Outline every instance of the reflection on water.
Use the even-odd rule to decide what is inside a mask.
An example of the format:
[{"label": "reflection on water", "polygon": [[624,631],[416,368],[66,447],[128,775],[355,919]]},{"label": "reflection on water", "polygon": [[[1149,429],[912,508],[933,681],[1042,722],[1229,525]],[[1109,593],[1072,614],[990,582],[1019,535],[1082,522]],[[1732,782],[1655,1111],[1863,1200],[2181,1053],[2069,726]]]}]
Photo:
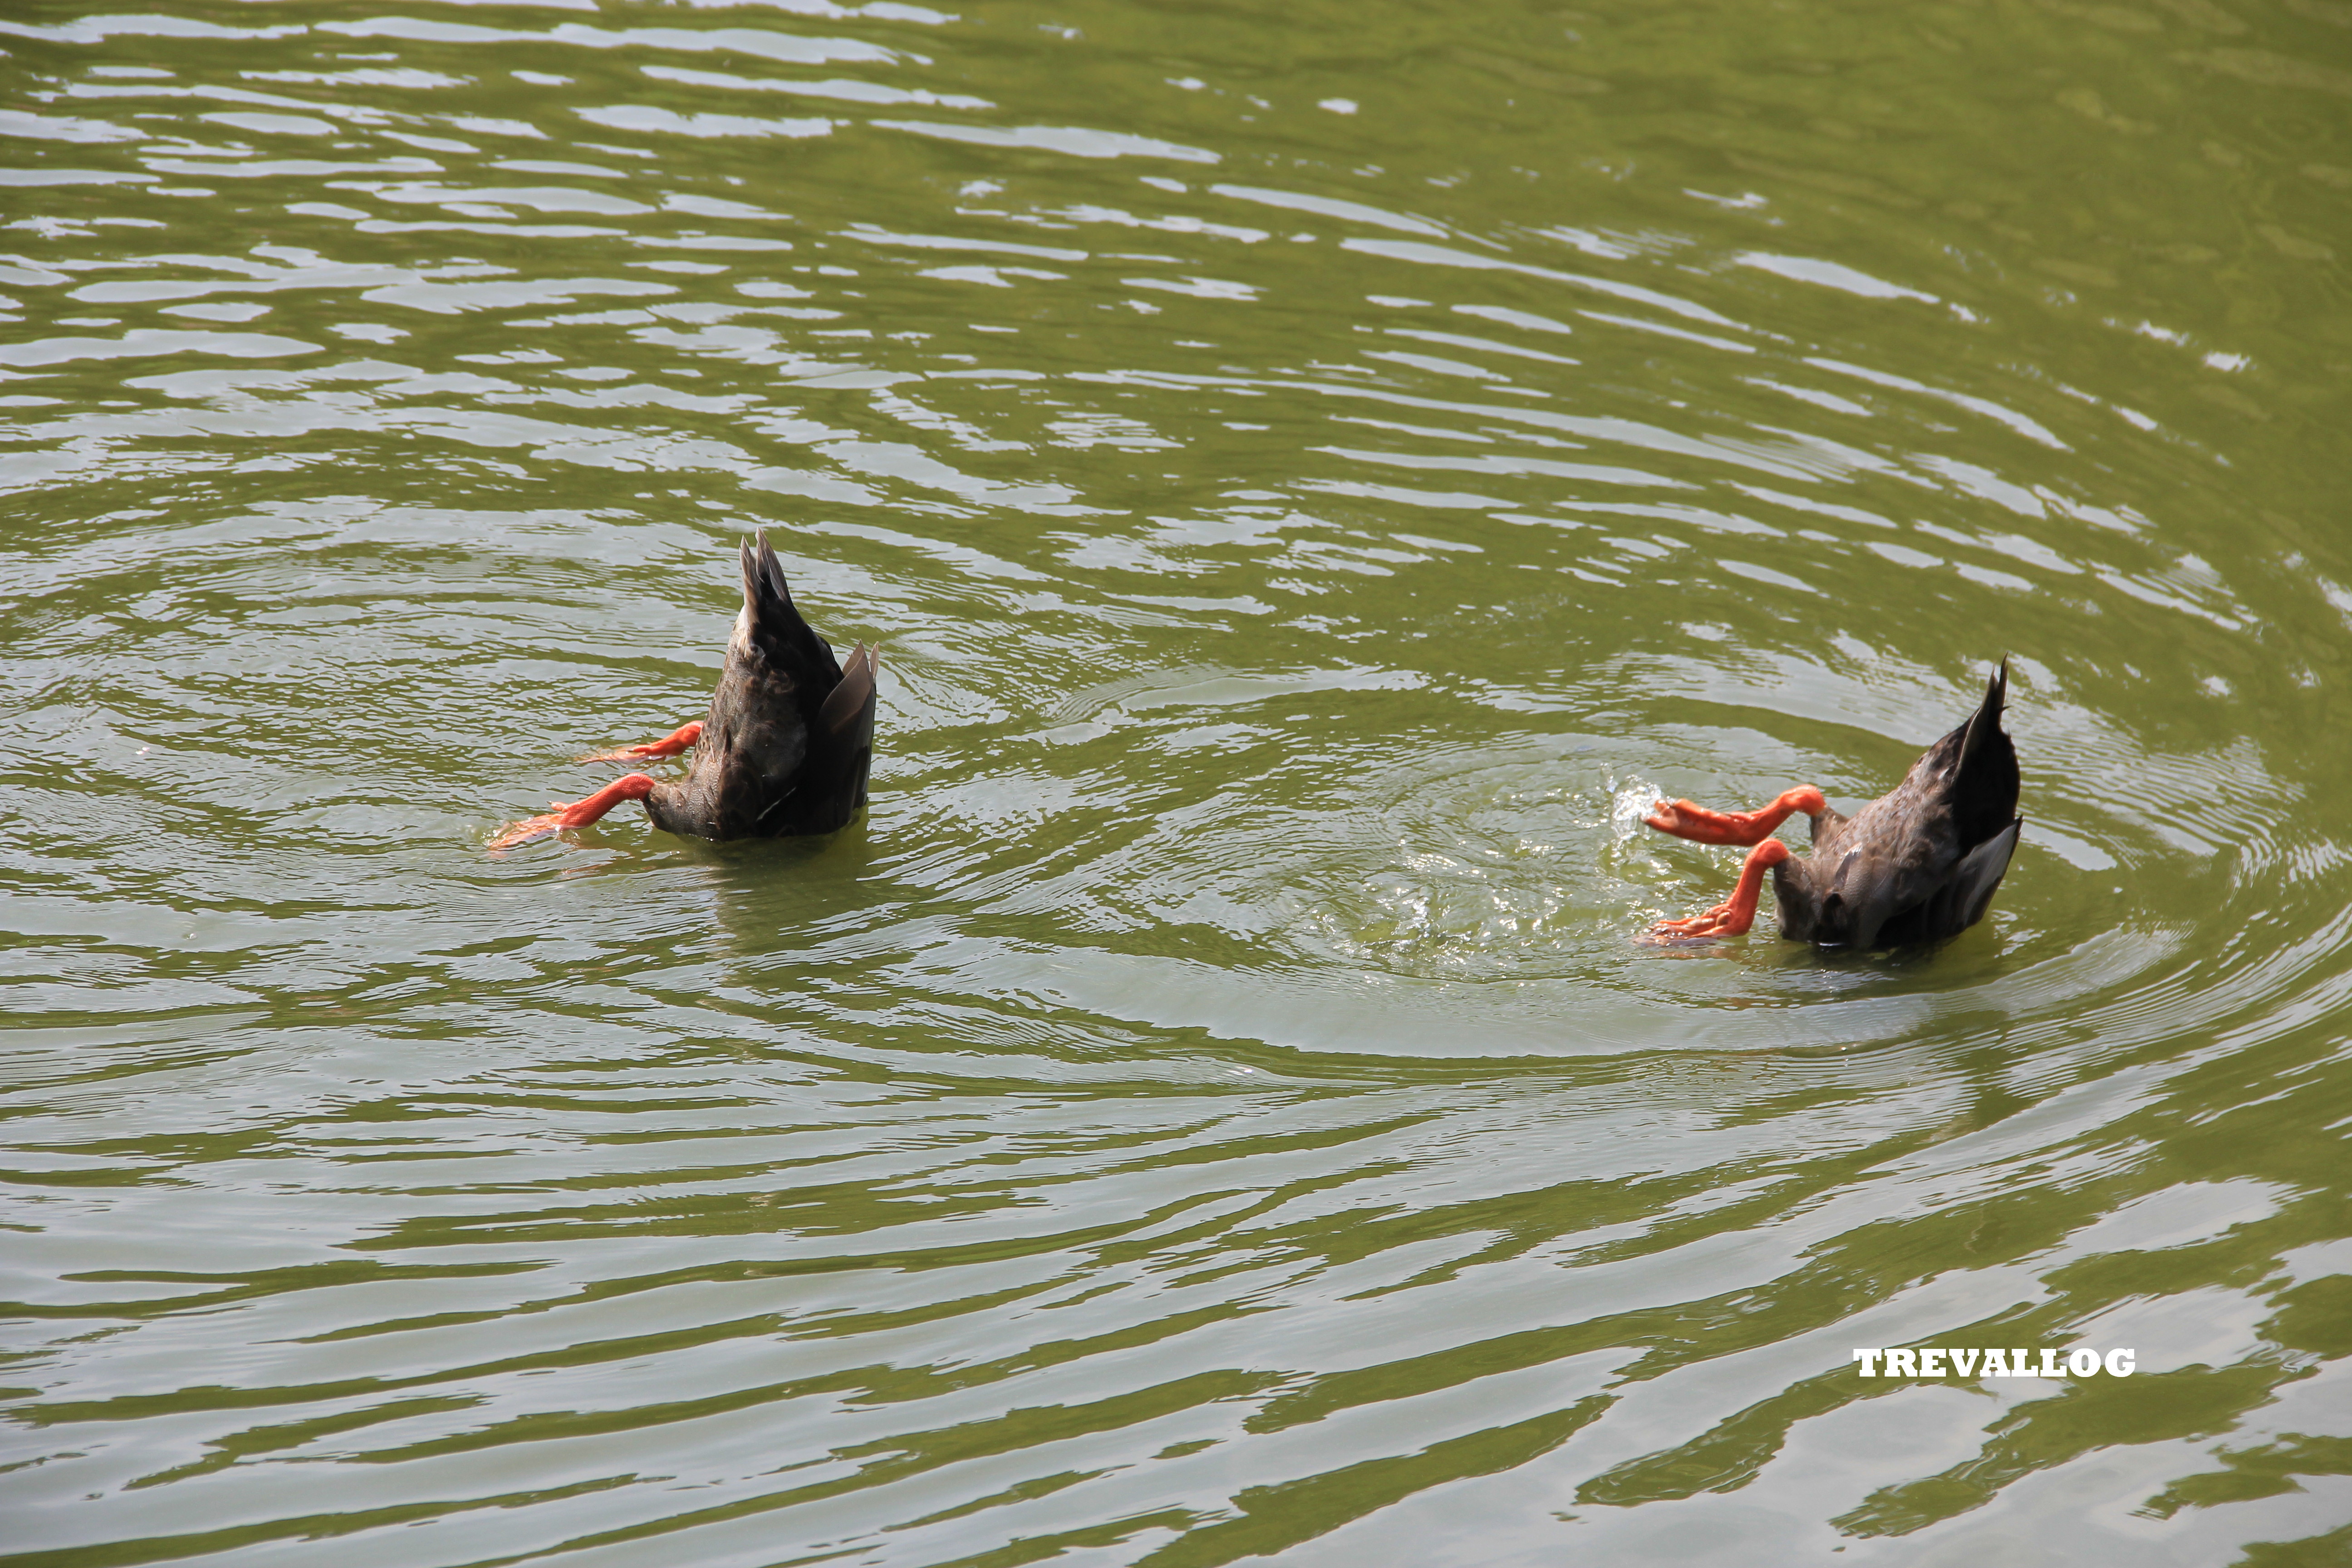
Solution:
[{"label": "reflection on water", "polygon": [[[0,400],[5,726],[10,1352],[1,1562],[1124,1562],[2332,1563],[2347,1551],[2343,1011],[2352,979],[2340,686],[2352,578],[2343,531],[2347,35],[2324,4],[1916,12],[1200,10],[425,1],[401,8],[38,5],[0,20]],[[1738,858],[1640,827],[1661,795],[1742,808],[1808,782],[1847,809],[1889,788],[2008,655],[2028,829],[1990,919],[1934,953],[1824,954],[1772,938],[1659,950],[1637,935],[1723,894]],[[628,814],[498,858],[492,827],[609,776],[570,758],[665,731],[702,709],[734,608],[733,542],[764,527],[826,634],[887,648],[870,816],[827,842],[698,846]],[[1848,1350],[1907,1343],[2136,1347],[2131,1381],[1865,1382]]]}]

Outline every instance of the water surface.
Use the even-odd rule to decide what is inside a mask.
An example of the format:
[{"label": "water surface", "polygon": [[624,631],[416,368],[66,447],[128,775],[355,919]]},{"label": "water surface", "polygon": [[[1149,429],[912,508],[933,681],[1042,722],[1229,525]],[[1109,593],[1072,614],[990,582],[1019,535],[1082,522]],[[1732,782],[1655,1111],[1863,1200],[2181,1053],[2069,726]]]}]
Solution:
[{"label": "water surface", "polygon": [[[6,1009],[5,1564],[771,1564],[1749,1563],[2328,1564],[2352,1554],[2352,816],[2343,703],[2352,619],[2352,10],[2332,0],[1835,6],[655,5],[26,3],[0,20],[0,620]],[[1937,952],[1823,957],[1773,935],[1669,951],[1633,939],[1723,895],[1738,859],[1638,826],[1659,794],[1746,807],[1803,782],[1851,810],[1966,713],[2006,655],[2029,827],[1990,920]],[[708,846],[654,833],[636,812],[499,857],[494,828],[611,776],[573,758],[696,717],[724,647],[737,541],[761,529],[825,633],[884,646],[883,743],[866,821],[826,842]],[[1865,1381],[1849,1350],[1901,1343],[2136,1347],[2130,1381]]]}]

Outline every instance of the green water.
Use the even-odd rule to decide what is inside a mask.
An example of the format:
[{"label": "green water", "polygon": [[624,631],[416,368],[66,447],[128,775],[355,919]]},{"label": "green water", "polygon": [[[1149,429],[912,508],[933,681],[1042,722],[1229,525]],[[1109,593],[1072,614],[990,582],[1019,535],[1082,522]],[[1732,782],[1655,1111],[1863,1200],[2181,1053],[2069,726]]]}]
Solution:
[{"label": "green water", "polygon": [[[1704,1563],[2315,1565],[2352,1562],[2352,755],[2343,697],[2352,672],[2352,7],[2338,0],[1732,5],[513,5],[15,1],[0,19],[0,972],[5,978],[0,1564],[777,1565]],[[1641,828],[1658,794],[1742,808],[1808,782],[1850,810],[1963,715],[2006,654],[2028,828],[1990,919],[1937,952],[1825,958],[1774,934],[1673,951],[1633,939],[1724,894],[1738,858]],[[828,842],[709,846],[654,833],[637,811],[499,857],[496,826],[612,776],[576,755],[665,733],[707,702],[751,530],[766,529],[819,627],[884,647],[880,747],[868,819]],[[1902,1345],[2134,1348],[2130,1379],[1864,1379],[1852,1349]]]}]

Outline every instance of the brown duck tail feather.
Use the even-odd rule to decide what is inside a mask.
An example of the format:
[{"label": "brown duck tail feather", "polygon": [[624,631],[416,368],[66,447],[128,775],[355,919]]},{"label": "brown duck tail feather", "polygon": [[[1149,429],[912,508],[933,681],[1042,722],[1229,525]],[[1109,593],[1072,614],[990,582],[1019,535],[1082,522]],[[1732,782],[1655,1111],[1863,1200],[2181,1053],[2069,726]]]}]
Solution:
[{"label": "brown duck tail feather", "polygon": [[1989,679],[1984,700],[1967,725],[1951,780],[1949,796],[1960,849],[1965,853],[2000,835],[2016,818],[2021,780],[2014,746],[2001,724],[2007,689],[2007,658]]},{"label": "brown duck tail feather", "polygon": [[1959,767],[1964,773],[1993,734],[2001,733],[2000,721],[2005,706],[2008,659],[2005,656],[1999,668],[1989,679],[1985,696],[1979,709],[1969,722],[1959,758]]},{"label": "brown duck tail feather", "polygon": [[772,663],[792,674],[796,681],[824,690],[839,680],[841,672],[830,645],[803,619],[793,601],[781,563],[762,532],[741,547],[746,605],[749,612],[751,640]]}]

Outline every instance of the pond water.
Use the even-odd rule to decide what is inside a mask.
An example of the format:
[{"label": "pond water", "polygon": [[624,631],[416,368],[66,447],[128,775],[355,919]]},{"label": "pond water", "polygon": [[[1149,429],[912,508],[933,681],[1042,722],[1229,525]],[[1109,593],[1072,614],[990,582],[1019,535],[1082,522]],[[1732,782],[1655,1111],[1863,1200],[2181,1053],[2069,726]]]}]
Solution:
[{"label": "pond water", "polygon": [[[0,21],[0,659],[6,1121],[0,1563],[765,1564],[2340,1563],[2352,1557],[2352,6],[2340,0],[1691,5],[556,4],[19,0]],[[1660,794],[1743,808],[1809,782],[1851,810],[1964,715],[2005,655],[2028,826],[1990,920],[1937,952],[1825,956],[1775,934],[1663,949],[1636,937],[1725,893],[1739,858],[1640,826]],[[654,832],[637,811],[500,856],[496,827],[612,776],[573,759],[699,714],[737,603],[736,543],[764,529],[822,630],[883,647],[880,749],[867,818],[828,841],[710,846]],[[1850,1352],[1893,1345],[2131,1348],[2132,1377],[1864,1378]]]}]

